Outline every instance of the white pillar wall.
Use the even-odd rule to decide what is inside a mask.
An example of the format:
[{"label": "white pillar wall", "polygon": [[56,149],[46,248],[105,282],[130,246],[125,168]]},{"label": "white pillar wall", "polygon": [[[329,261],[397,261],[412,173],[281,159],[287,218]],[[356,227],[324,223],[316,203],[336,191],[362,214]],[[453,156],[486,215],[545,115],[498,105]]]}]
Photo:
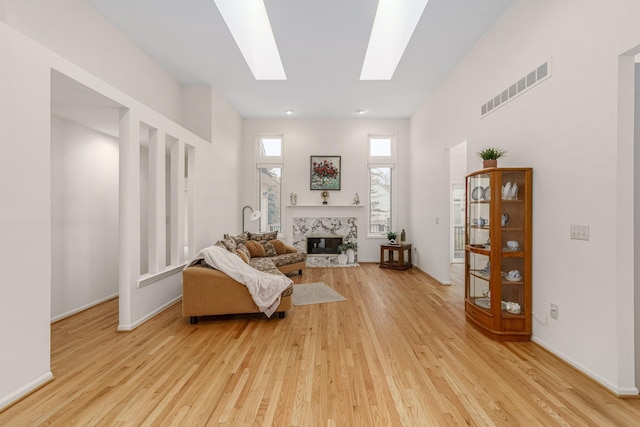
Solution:
[{"label": "white pillar wall", "polygon": [[126,325],[132,325],[131,308],[132,293],[140,275],[140,170],[140,150],[139,146],[140,136],[140,119],[134,111],[127,109],[123,109],[120,114],[119,133],[120,144],[119,153],[120,172],[119,181],[119,239],[119,331]]},{"label": "white pillar wall", "polygon": [[[163,279],[169,275],[178,274],[173,270],[185,263],[185,231],[189,232],[187,239],[194,240],[193,211],[193,201],[185,196],[185,162],[193,167],[195,155],[195,148],[186,146],[185,142],[167,133],[163,129],[151,128],[149,134],[148,191],[148,217],[145,225],[141,221],[141,167],[140,163],[141,121],[137,113],[129,109],[122,109],[120,114],[119,159],[120,164],[119,191],[120,240],[119,247],[119,331],[133,330],[140,322],[136,314],[139,310],[138,302],[147,291],[140,288]],[[141,254],[141,244],[140,237],[143,225],[148,227],[148,255]],[[148,261],[148,273],[142,274],[141,267],[142,256],[146,256]],[[167,219],[170,225],[169,240],[170,261],[167,261]],[[169,171],[166,165],[167,146],[169,146]],[[170,213],[166,206],[166,197],[170,197]],[[189,228],[185,229],[187,217],[189,221]],[[165,188],[168,181],[170,188]]]},{"label": "white pillar wall", "polygon": [[171,148],[171,215],[170,219],[171,225],[171,264],[175,266],[179,265],[184,262],[184,234],[185,216],[184,211],[185,199],[184,195],[185,181],[185,145],[184,141],[178,140]]},{"label": "white pillar wall", "polygon": [[152,274],[160,272],[164,270],[166,266],[166,195],[165,176],[166,172],[165,161],[166,134],[162,130],[154,129],[150,132],[149,151],[149,204],[148,208],[149,214],[149,242],[148,259],[149,273]]}]

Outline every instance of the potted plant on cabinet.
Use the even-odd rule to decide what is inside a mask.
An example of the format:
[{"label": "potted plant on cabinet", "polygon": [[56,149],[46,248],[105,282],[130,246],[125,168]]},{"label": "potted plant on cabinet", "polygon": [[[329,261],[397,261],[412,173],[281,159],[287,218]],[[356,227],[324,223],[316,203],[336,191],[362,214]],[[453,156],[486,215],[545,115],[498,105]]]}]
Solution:
[{"label": "potted plant on cabinet", "polygon": [[506,155],[506,150],[499,148],[489,147],[491,148],[486,148],[477,153],[479,157],[483,158],[483,168],[497,167],[497,159]]},{"label": "potted plant on cabinet", "polygon": [[397,232],[392,231],[388,231],[387,234],[387,238],[390,243],[394,244],[396,243],[397,233]]}]

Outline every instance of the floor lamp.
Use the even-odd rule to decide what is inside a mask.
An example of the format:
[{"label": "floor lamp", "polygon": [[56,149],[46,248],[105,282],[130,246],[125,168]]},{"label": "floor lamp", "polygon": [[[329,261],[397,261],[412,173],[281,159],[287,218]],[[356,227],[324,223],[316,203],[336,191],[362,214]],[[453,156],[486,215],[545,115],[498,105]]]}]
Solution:
[{"label": "floor lamp", "polygon": [[242,210],[242,231],[245,232],[245,211],[247,208],[250,209],[250,221],[255,221],[259,219],[261,215],[261,213],[262,212],[253,210],[250,206],[246,205]]}]

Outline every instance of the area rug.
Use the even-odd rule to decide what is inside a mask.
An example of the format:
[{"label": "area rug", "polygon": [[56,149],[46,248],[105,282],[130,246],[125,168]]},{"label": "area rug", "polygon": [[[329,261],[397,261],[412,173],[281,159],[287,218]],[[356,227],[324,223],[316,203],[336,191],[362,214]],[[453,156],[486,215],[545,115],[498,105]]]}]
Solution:
[{"label": "area rug", "polygon": [[314,282],[316,283],[300,284],[294,285],[292,300],[294,306],[306,305],[342,301],[347,299],[322,282]]}]

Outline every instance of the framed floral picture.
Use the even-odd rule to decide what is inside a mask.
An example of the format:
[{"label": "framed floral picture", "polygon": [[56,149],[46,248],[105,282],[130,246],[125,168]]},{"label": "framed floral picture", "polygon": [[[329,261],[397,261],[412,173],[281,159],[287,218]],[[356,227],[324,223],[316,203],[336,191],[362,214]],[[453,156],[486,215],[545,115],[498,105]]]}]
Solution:
[{"label": "framed floral picture", "polygon": [[341,182],[341,156],[311,156],[310,163],[310,190],[340,190]]}]

